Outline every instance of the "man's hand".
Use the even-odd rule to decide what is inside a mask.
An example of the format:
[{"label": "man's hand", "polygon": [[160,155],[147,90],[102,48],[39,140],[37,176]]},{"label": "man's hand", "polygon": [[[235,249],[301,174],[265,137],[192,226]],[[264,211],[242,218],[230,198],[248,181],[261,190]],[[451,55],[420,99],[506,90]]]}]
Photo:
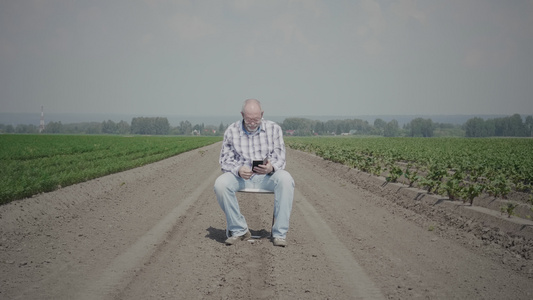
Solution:
[{"label": "man's hand", "polygon": [[246,180],[250,179],[253,174],[252,170],[247,166],[242,166],[239,170],[239,176],[242,178]]},{"label": "man's hand", "polygon": [[267,161],[267,163],[263,165],[259,165],[254,168],[254,173],[264,175],[264,174],[268,174],[272,172],[273,171],[273,167],[270,162],[271,161]]}]

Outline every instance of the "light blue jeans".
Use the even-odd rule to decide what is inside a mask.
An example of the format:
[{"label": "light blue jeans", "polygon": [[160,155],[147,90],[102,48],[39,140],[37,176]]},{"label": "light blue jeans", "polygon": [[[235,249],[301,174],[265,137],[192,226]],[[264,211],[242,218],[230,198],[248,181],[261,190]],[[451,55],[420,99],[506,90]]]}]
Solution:
[{"label": "light blue jeans", "polygon": [[214,189],[218,203],[226,215],[227,227],[227,231],[231,231],[231,235],[240,236],[246,233],[248,227],[244,216],[241,214],[238,201],[236,196],[236,192],[245,188],[257,188],[274,191],[274,224],[272,228],[272,236],[275,238],[285,238],[289,227],[289,223],[294,193],[294,181],[291,175],[285,170],[278,170],[272,175],[254,175],[251,179],[247,180],[236,176],[229,172],[224,173],[218,177],[215,182]]}]

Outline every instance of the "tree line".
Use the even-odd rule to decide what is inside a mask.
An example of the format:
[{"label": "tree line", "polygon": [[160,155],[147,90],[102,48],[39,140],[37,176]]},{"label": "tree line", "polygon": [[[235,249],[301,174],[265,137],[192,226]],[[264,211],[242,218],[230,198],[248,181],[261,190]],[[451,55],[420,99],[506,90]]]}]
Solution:
[{"label": "tree line", "polygon": [[399,127],[398,122],[394,120],[388,123],[380,119],[376,119],[373,126],[367,121],[359,119],[329,120],[325,122],[303,118],[286,118],[280,125],[287,134],[298,136],[323,135],[345,135],[349,134],[366,135],[375,135],[398,136],[399,132]]},{"label": "tree line", "polygon": [[[47,123],[42,133],[57,134],[119,134],[123,135],[128,134],[153,135],[187,135],[222,136],[226,128],[222,123],[218,126],[199,124],[194,125],[188,121],[181,121],[179,125],[174,127],[170,125],[169,120],[165,117],[136,117],[132,119],[131,124],[123,120],[117,123],[111,120],[100,122],[87,122],[63,124],[61,121],[55,122],[54,121]],[[28,125],[20,124],[16,126],[0,124],[0,133],[39,133],[39,127],[34,125]]]},{"label": "tree line", "polygon": [[330,120],[325,122],[301,118],[291,118],[285,119],[281,125],[285,132],[289,134],[299,136],[322,135],[375,135],[389,137],[423,137],[446,136],[487,137],[533,137],[533,116],[527,116],[524,121],[518,113],[511,116],[485,120],[481,118],[474,118],[470,119],[463,125],[433,122],[432,119],[416,118],[400,127],[398,121],[393,119],[389,123],[379,118],[375,120],[373,124],[360,119]]},{"label": "tree line", "polygon": [[473,118],[468,120],[465,125],[465,135],[468,137],[481,137],[502,136],[525,137],[533,137],[533,116],[527,116],[524,122],[520,114],[515,114],[509,117],[497,118],[485,120],[481,118]]},{"label": "tree line", "polygon": [[[329,120],[324,122],[305,118],[287,118],[280,124],[286,135],[302,136],[323,135],[371,135],[389,137],[424,137],[447,136],[486,137],[529,137],[533,136],[533,116],[527,116],[524,121],[518,113],[511,116],[491,119],[472,118],[462,125],[434,122],[430,119],[416,118],[401,127],[397,120],[385,121],[379,118],[375,120],[372,124],[367,121],[359,119]],[[65,134],[123,134],[160,135],[193,135],[222,136],[227,126],[221,122],[219,126],[198,124],[193,125],[190,121],[181,121],[179,125],[174,127],[170,125],[166,117],[134,117],[130,123],[122,120],[118,123],[111,120],[100,122],[91,122],[64,124],[60,122],[49,122],[42,133]],[[39,133],[39,128],[34,125],[8,125],[0,124],[0,133]]]},{"label": "tree line", "polygon": [[380,118],[376,119],[371,125],[368,121],[358,119],[330,120],[325,122],[301,118],[288,118],[283,121],[281,125],[285,132],[291,135],[299,136],[322,135],[371,135],[389,137],[398,137],[402,136],[417,137],[447,136],[451,135],[456,136],[464,136],[463,132],[460,125],[456,125],[443,123],[435,123],[430,119],[416,118],[401,128],[398,121],[394,119],[388,122]]}]

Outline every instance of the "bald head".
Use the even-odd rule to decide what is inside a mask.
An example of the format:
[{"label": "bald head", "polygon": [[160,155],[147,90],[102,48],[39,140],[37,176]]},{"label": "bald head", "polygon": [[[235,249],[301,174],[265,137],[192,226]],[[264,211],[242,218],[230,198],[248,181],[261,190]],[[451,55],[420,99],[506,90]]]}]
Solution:
[{"label": "bald head", "polygon": [[241,112],[244,113],[248,110],[249,111],[257,111],[257,110],[262,113],[261,102],[256,99],[248,99],[244,101]]}]

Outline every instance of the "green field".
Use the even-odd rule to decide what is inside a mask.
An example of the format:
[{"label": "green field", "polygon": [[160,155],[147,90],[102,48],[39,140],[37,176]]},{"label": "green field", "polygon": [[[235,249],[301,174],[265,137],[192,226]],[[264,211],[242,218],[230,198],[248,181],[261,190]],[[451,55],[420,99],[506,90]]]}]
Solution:
[{"label": "green field", "polygon": [[107,136],[85,135],[0,135],[0,204],[4,204],[16,199],[20,199],[42,192],[47,192],[62,187],[154,162],[197,148],[220,141],[222,137],[174,137],[152,136]]},{"label": "green field", "polygon": [[459,199],[470,202],[482,193],[504,198],[513,191],[531,194],[533,181],[533,138],[485,138],[481,139],[453,138],[379,138],[375,137],[359,138],[326,137],[304,138],[289,137],[285,139],[288,147],[313,153],[326,159],[344,164],[372,174],[385,176],[389,182],[401,181],[410,185],[425,188],[428,192],[446,195],[453,199]]}]

